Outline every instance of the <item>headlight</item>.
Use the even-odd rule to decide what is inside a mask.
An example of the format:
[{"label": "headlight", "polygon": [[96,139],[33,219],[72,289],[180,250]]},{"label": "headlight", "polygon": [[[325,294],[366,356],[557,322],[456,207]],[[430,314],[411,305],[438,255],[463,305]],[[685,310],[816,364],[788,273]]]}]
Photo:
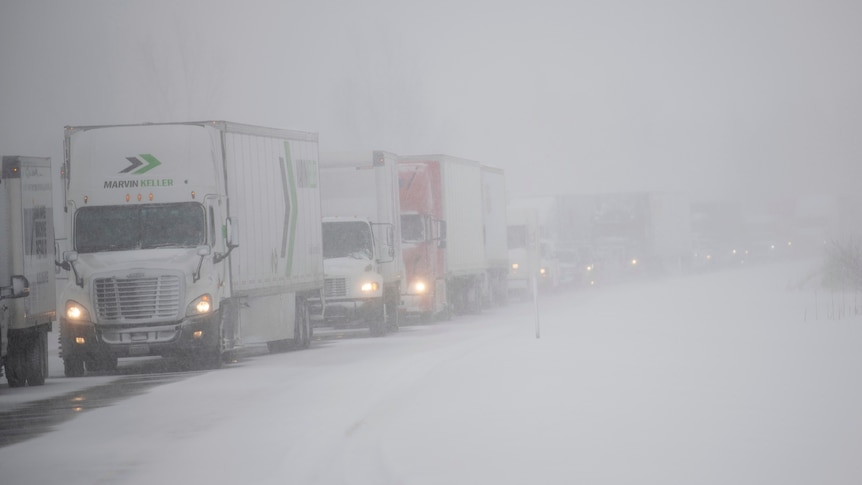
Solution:
[{"label": "headlight", "polygon": [[540,273],[541,275],[545,275],[547,271],[546,268],[540,268]]},{"label": "headlight", "polygon": [[518,270],[519,268],[519,264],[517,263],[512,263],[512,269],[514,270]]},{"label": "headlight", "polygon": [[420,280],[421,281],[417,281],[414,285],[414,288],[415,292],[420,293],[425,293],[427,289],[427,284],[426,286],[425,282]]},{"label": "headlight", "polygon": [[186,313],[187,317],[191,316],[195,316],[207,314],[211,312],[212,308],[212,300],[210,294],[204,294],[193,301],[188,305]]},{"label": "headlight", "polygon": [[360,286],[360,290],[364,293],[367,293],[377,291],[379,285],[375,282],[365,282]]},{"label": "headlight", "polygon": [[64,313],[67,319],[74,322],[90,321],[90,317],[89,313],[84,306],[77,302],[73,300],[67,300]]}]

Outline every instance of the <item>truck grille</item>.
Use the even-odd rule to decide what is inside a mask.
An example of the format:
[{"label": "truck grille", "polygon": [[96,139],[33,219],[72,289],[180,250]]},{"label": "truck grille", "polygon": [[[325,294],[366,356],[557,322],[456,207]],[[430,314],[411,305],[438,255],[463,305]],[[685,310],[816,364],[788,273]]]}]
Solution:
[{"label": "truck grille", "polygon": [[180,277],[172,275],[123,279],[113,277],[96,279],[94,283],[96,310],[100,321],[131,322],[169,320],[178,318],[180,299]]},{"label": "truck grille", "polygon": [[346,278],[325,278],[324,283],[324,293],[326,297],[342,297],[346,296]]}]

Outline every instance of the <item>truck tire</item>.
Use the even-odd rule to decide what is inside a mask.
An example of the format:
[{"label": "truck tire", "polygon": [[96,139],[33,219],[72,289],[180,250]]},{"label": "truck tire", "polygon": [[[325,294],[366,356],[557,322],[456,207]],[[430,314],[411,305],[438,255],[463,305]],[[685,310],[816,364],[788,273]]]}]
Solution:
[{"label": "truck tire", "polygon": [[371,337],[380,337],[385,335],[387,326],[386,316],[386,305],[381,299],[381,301],[369,318],[369,329]]},{"label": "truck tire", "polygon": [[198,351],[191,356],[193,369],[201,370],[213,370],[222,368],[224,360],[220,348],[212,349]]},{"label": "truck tire", "polygon": [[39,331],[33,335],[29,339],[27,360],[26,364],[27,370],[27,383],[31,386],[39,386],[44,384],[46,376],[46,366],[45,364],[47,356],[47,332]]},{"label": "truck tire", "polygon": [[85,372],[84,361],[82,357],[75,355],[73,356],[65,357],[63,358],[64,366],[64,375],[67,377],[79,377],[83,376]]},{"label": "truck tire", "polygon": [[112,372],[116,370],[118,365],[118,358],[111,355],[102,355],[84,360],[85,368],[87,372]]},{"label": "truck tire", "polygon": [[296,348],[301,349],[306,349],[310,347],[312,336],[311,324],[308,306],[304,299],[298,299],[296,304],[295,331],[294,339]]},{"label": "truck tire", "polygon": [[24,331],[13,332],[8,334],[8,342],[7,355],[5,367],[9,387],[21,387],[27,385],[36,386],[44,384],[46,371],[47,334],[43,331],[33,329]]},{"label": "truck tire", "polygon": [[7,354],[5,362],[5,372],[7,381],[10,388],[24,387],[26,384],[27,377],[25,371],[25,366],[24,362],[26,358],[23,351],[19,345],[12,345],[17,339],[10,336],[7,349]]},{"label": "truck tire", "polygon": [[386,304],[384,312],[386,316],[387,329],[392,332],[398,332],[400,329],[398,305],[391,301]]}]

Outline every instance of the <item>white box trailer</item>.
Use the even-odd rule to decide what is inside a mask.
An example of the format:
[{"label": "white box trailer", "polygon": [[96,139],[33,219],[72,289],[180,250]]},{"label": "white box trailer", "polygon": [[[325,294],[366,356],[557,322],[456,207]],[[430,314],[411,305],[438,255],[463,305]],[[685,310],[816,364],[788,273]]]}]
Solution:
[{"label": "white box trailer", "polygon": [[369,327],[373,336],[382,336],[389,330],[397,331],[403,269],[401,247],[400,210],[397,165],[397,156],[391,152],[379,151],[326,153],[320,155],[321,203],[323,217],[323,248],[325,283],[325,299],[312,301],[312,316],[318,321],[341,325],[354,325],[358,322]]},{"label": "white box trailer", "polygon": [[308,347],[312,333],[307,300],[320,296],[323,287],[317,134],[217,121],[77,127],[65,128],[65,213],[71,250],[64,253],[64,267],[72,273],[61,294],[61,352],[68,377],[116,366],[118,357],[149,355],[176,356],[206,367],[219,367],[225,354],[245,344],[265,343],[274,351],[289,344]]},{"label": "white box trailer", "polygon": [[[0,290],[2,297],[11,299],[0,304],[0,355],[9,386],[42,385],[48,374],[47,335],[55,318],[56,295],[55,290],[55,248],[54,241],[52,175],[51,160],[47,158],[16,156],[3,156],[0,180],[0,285],[9,282],[10,286]],[[12,284],[13,276],[17,282]]]}]

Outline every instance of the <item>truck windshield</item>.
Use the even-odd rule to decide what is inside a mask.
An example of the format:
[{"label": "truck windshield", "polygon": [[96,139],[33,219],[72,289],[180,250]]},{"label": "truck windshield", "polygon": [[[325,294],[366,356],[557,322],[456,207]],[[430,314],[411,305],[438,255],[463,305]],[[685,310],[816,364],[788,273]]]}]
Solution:
[{"label": "truck windshield", "polygon": [[418,242],[425,241],[425,226],[423,216],[416,214],[401,215],[401,222],[402,242]]},{"label": "truck windshield", "polygon": [[200,203],[186,202],[188,203],[85,207],[78,210],[75,217],[75,229],[74,240],[76,250],[81,253],[172,247],[195,247],[206,243],[206,220],[204,207]]},{"label": "truck windshield", "polygon": [[322,231],[323,255],[324,259],[347,257],[358,259],[373,259],[372,233],[369,224],[359,221],[323,222]]},{"label": "truck windshield", "polygon": [[521,249],[526,247],[527,235],[526,226],[521,225],[517,226],[508,226],[508,249]]}]

